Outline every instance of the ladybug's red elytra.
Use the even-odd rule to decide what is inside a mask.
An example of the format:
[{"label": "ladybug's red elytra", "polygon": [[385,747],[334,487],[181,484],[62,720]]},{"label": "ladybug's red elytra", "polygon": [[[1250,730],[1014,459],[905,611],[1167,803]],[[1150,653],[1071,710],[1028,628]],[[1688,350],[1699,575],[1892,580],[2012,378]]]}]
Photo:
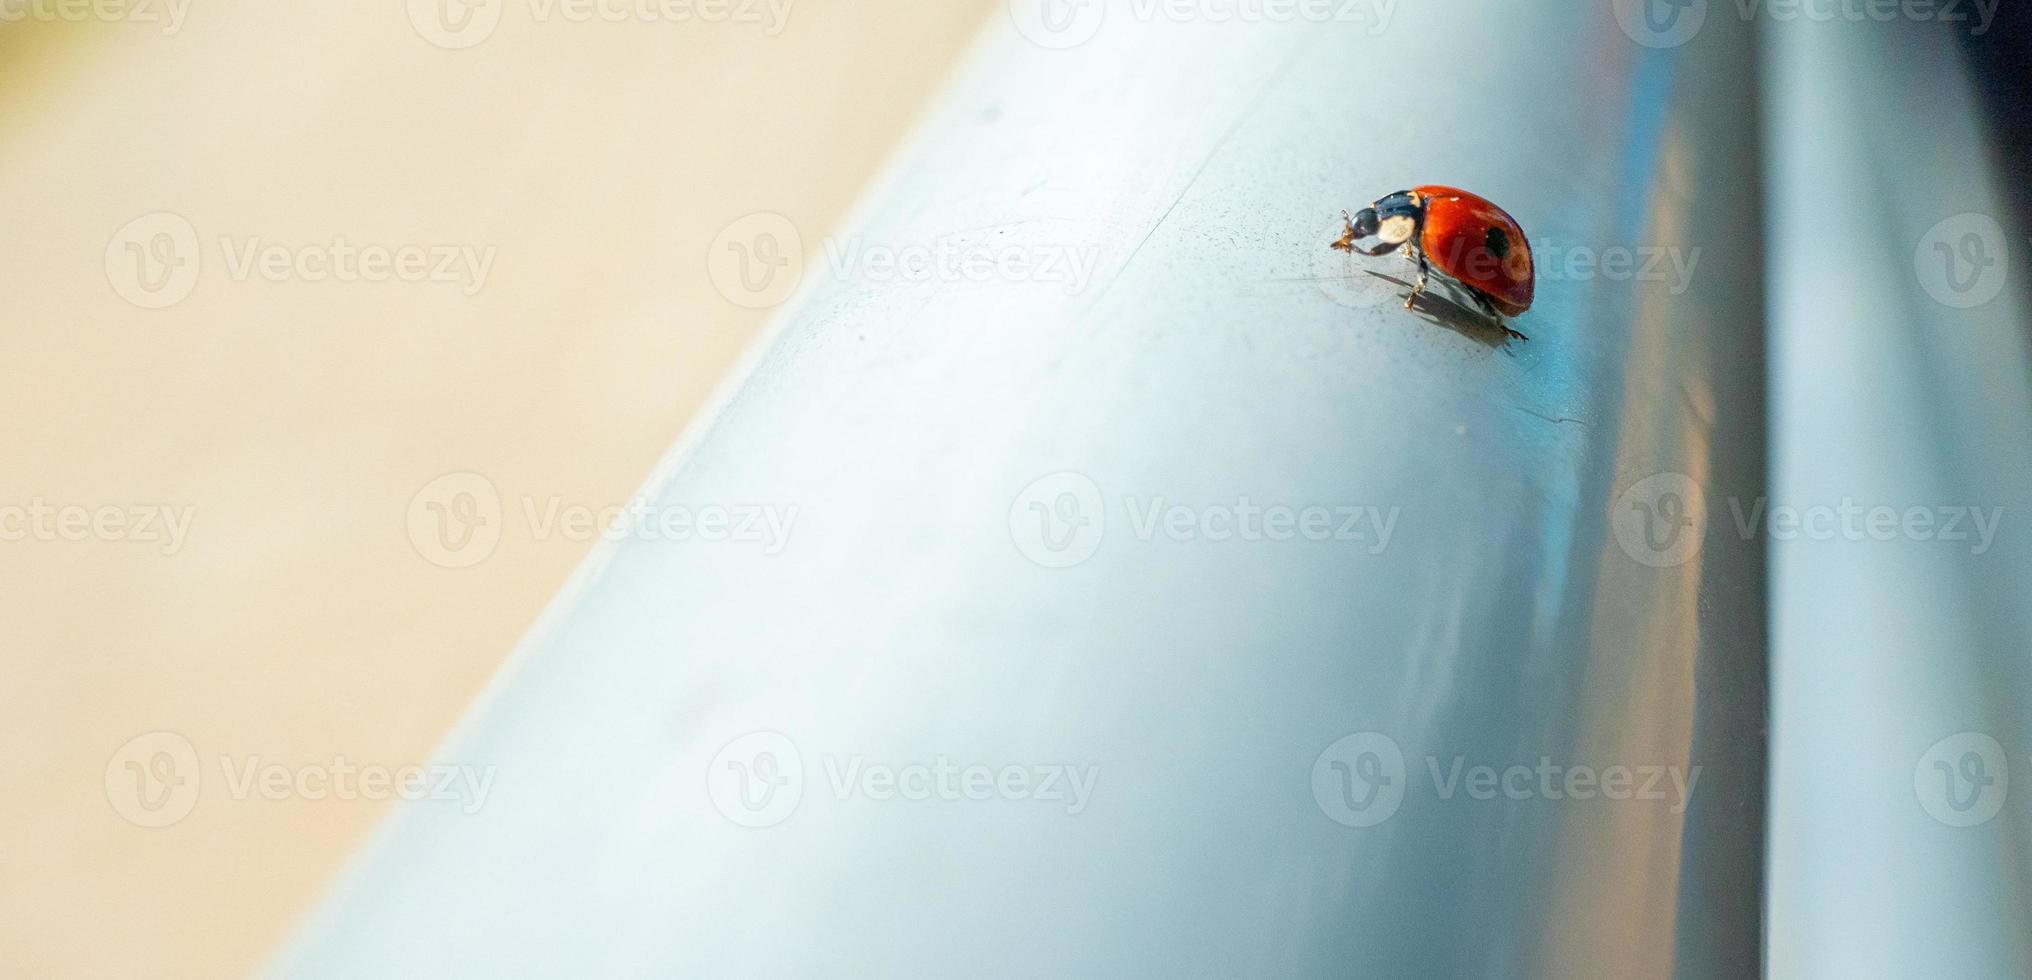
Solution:
[{"label": "ladybug's red elytra", "polygon": [[1535,268],[1529,243],[1519,223],[1500,207],[1478,195],[1448,186],[1426,185],[1388,195],[1352,216],[1343,211],[1346,232],[1331,247],[1344,251],[1381,255],[1400,249],[1419,265],[1419,279],[1405,305],[1408,310],[1427,286],[1431,267],[1456,280],[1508,336],[1529,339],[1504,325],[1503,316],[1519,316],[1532,305],[1535,286]]}]

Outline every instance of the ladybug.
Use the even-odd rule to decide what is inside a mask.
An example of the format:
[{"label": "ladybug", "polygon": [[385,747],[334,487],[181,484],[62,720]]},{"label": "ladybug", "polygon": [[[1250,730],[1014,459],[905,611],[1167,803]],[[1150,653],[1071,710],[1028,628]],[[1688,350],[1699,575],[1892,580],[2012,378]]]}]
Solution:
[{"label": "ladybug", "polygon": [[1399,249],[1419,266],[1419,278],[1404,306],[1409,309],[1426,288],[1432,266],[1459,283],[1508,336],[1529,339],[1504,325],[1503,316],[1519,316],[1532,305],[1535,283],[1534,262],[1529,243],[1519,223],[1503,209],[1479,195],[1448,186],[1428,185],[1387,195],[1351,217],[1343,210],[1346,233],[1330,247],[1343,251],[1380,255]]}]

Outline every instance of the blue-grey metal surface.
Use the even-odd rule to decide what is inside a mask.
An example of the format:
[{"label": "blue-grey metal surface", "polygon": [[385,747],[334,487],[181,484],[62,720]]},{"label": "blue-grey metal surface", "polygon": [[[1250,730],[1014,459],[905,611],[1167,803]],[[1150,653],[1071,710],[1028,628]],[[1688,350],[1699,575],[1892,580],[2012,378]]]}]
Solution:
[{"label": "blue-grey metal surface", "polygon": [[[1110,2],[1100,22],[1044,23],[1022,2],[995,23],[926,126],[855,220],[805,264],[806,288],[746,381],[646,492],[656,507],[754,504],[797,515],[781,552],[734,542],[634,540],[603,552],[442,753],[499,770],[484,809],[422,803],[401,810],[276,969],[287,976],[1711,976],[1754,971],[1758,959],[1764,708],[1761,544],[1683,520],[1688,505],[1762,493],[1761,251],[1745,222],[1760,206],[1750,29],[1718,16],[1682,47],[1640,46],[1603,4],[1300,6],[1367,18],[1241,23]],[[1403,262],[1329,253],[1339,209],[1427,181],[1465,185],[1507,206],[1535,237],[1542,279],[1510,347],[1439,306],[1401,309]],[[1006,269],[982,280],[887,276],[840,255],[954,239],[1034,259],[1095,257],[1090,282]]]},{"label": "blue-grey metal surface", "polygon": [[1773,729],[1769,893],[1771,975],[1778,977],[2017,978],[2032,976],[2032,722],[2024,696],[2032,686],[2032,542],[2024,526],[2032,501],[2032,362],[2024,287],[2029,243],[2010,216],[1954,36],[1940,24],[1834,23],[1776,24],[1768,31],[1773,445],[1772,518],[1786,507],[1799,518],[1772,524]]}]

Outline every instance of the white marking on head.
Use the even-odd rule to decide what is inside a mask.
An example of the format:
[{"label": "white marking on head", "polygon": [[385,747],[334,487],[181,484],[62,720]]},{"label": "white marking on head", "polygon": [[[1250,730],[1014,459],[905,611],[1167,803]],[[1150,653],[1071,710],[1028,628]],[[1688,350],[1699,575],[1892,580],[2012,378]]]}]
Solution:
[{"label": "white marking on head", "polygon": [[1379,224],[1377,235],[1379,240],[1391,245],[1402,244],[1410,239],[1414,231],[1416,223],[1410,216],[1394,215],[1383,219]]}]

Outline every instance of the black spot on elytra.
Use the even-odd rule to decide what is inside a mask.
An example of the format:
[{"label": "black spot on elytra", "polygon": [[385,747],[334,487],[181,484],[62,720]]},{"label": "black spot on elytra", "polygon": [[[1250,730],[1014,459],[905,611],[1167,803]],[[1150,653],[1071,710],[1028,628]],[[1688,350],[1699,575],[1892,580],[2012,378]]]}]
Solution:
[{"label": "black spot on elytra", "polygon": [[1507,235],[1501,227],[1491,225],[1487,230],[1485,243],[1487,248],[1499,262],[1506,259],[1510,250],[1510,245]]}]

